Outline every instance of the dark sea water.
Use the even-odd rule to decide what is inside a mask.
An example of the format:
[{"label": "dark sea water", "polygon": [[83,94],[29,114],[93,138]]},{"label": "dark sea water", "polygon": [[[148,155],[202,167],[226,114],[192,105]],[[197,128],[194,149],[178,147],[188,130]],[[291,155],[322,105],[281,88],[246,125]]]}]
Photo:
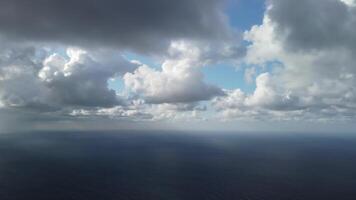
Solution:
[{"label": "dark sea water", "polygon": [[43,132],[35,133],[0,134],[0,200],[241,200],[340,200],[356,200],[356,137],[336,134],[327,136],[302,134],[236,134],[208,133],[136,132]]}]

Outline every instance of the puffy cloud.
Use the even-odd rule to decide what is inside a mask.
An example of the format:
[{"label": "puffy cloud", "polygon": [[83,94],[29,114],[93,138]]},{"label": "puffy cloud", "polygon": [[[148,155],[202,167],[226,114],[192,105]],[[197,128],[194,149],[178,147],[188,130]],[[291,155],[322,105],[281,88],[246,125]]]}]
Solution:
[{"label": "puffy cloud", "polygon": [[225,118],[229,118],[234,119],[235,117],[246,118],[263,118],[268,119],[269,115],[273,115],[277,116],[283,113],[287,114],[301,111],[305,109],[304,101],[297,96],[295,96],[288,91],[284,91],[280,86],[276,85],[273,79],[269,73],[264,73],[259,75],[256,79],[256,88],[253,94],[247,94],[243,92],[239,89],[231,90],[226,91],[227,95],[222,97],[218,97],[213,100],[213,106],[224,115]]},{"label": "puffy cloud", "polygon": [[[40,49],[31,48],[29,49],[25,48],[23,49],[6,50],[1,53],[0,82],[0,101],[3,106],[31,109],[39,111],[47,111],[59,109],[64,109],[68,106],[96,106],[105,107],[121,104],[114,90],[109,90],[107,82],[110,78],[120,75],[129,71],[133,71],[137,65],[127,61],[119,55],[104,51],[87,52],[81,49],[68,48],[65,56]],[[43,53],[43,56],[38,55]]]},{"label": "puffy cloud", "polygon": [[356,117],[355,80],[356,70],[354,62],[355,42],[354,28],[355,16],[354,18],[355,8],[352,4],[346,4],[338,0],[317,1],[311,0],[294,1],[270,0],[264,17],[263,24],[254,26],[249,31],[245,32],[245,39],[250,42],[245,60],[247,64],[251,65],[253,71],[256,66],[261,66],[260,72],[267,68],[272,68],[271,73],[263,73],[256,77],[256,90],[251,94],[245,94],[239,90],[227,92],[228,96],[215,99],[214,104],[219,111],[229,118],[263,118],[267,120],[280,119],[287,120],[352,120]]},{"label": "puffy cloud", "polygon": [[205,53],[197,46],[188,42],[181,41],[179,42],[173,42],[169,50],[170,56],[163,62],[161,71],[151,68],[145,65],[143,65],[137,69],[134,73],[127,73],[124,77],[125,84],[131,91],[144,98],[149,103],[172,103],[193,102],[212,99],[212,97],[222,95],[224,94],[222,90],[216,86],[210,85],[204,82],[203,75],[200,68],[209,62],[211,57],[207,57],[210,59],[205,59]]},{"label": "puffy cloud", "polygon": [[[206,110],[205,106],[200,105],[199,101],[209,100],[214,97],[224,95],[224,90],[205,82],[201,68],[206,65],[219,62],[233,62],[245,55],[245,48],[240,46],[241,39],[239,35],[229,24],[224,12],[225,0],[185,0],[174,2],[162,0],[145,1],[129,0],[80,1],[56,0],[51,1],[35,0],[29,4],[18,0],[6,0],[0,2],[0,38],[3,48],[0,53],[0,112],[8,111],[20,115],[26,112],[28,119],[58,118],[72,120],[79,118],[102,118],[150,121],[170,119],[182,120],[195,118],[204,119],[199,115]],[[135,61],[128,61],[118,54],[124,52],[143,54],[163,59],[161,69],[152,68]],[[127,90],[121,94],[107,86],[110,78],[123,78]],[[72,48],[67,46],[75,46],[81,48]]]},{"label": "puffy cloud", "polygon": [[[223,91],[218,87],[205,83],[201,69],[205,65],[227,59],[231,60],[235,59],[234,50],[229,46],[188,41],[172,42],[167,56],[162,63],[162,71],[151,68],[136,61],[127,61],[119,53],[112,50],[96,50],[76,48],[53,48],[37,46],[32,46],[28,48],[16,47],[10,50],[6,50],[0,53],[1,65],[0,81],[1,85],[0,92],[1,113],[5,113],[4,108],[12,113],[11,120],[25,121],[38,125],[38,122],[53,119],[65,124],[69,121],[74,122],[78,120],[92,120],[145,121],[182,121],[205,120],[204,112],[208,109],[197,101],[208,100],[216,96],[224,95]],[[129,90],[120,94],[108,87],[108,80],[115,77],[119,78],[123,77],[124,82]],[[26,118],[18,117],[25,114]],[[10,116],[6,114],[1,118]]]},{"label": "puffy cloud", "polygon": [[[356,69],[354,59],[356,47],[354,30],[356,19],[355,0],[269,0],[262,25],[254,26],[243,34],[248,49],[240,47],[240,38],[229,26],[222,12],[223,1],[215,0],[187,0],[172,2],[157,0],[143,2],[123,0],[116,1],[106,0],[100,2],[88,1],[81,1],[72,2],[55,0],[51,2],[36,0],[29,4],[16,0],[5,0],[0,3],[0,39],[4,47],[0,51],[0,123],[0,127],[10,123],[7,119],[34,120],[67,120],[72,121],[93,119],[97,121],[106,120],[151,122],[158,121],[219,121],[215,119],[245,119],[263,121],[287,120],[298,121],[335,121],[354,120],[356,115]],[[205,82],[202,70],[204,66],[221,62],[234,63],[243,57],[245,67],[245,81],[256,84],[256,89],[251,93],[244,92],[240,89],[225,90]],[[126,50],[147,54],[154,53],[160,60],[162,65],[158,68],[143,64],[138,61],[128,61],[119,54]],[[111,78],[122,78],[126,90],[121,94],[107,86]],[[224,118],[217,117],[209,104],[210,99],[213,107]],[[87,46],[79,48],[62,48],[67,45]],[[55,50],[56,43],[61,47]],[[123,50],[116,53],[114,49]],[[24,113],[26,117],[18,117]]]},{"label": "puffy cloud", "polygon": [[286,91],[279,87],[275,82],[269,73],[263,73],[256,78],[256,88],[253,94],[246,99],[246,104],[250,106],[254,106],[263,107],[273,110],[296,110],[300,109],[299,105],[299,100],[297,96],[293,96],[290,91]]},{"label": "puffy cloud", "polygon": [[16,41],[26,41],[57,42],[71,45],[100,46],[111,46],[134,50],[140,52],[150,53],[157,50],[164,50],[172,40],[181,39],[214,40],[224,40],[232,36],[226,17],[223,13],[224,0],[183,0],[177,1],[155,0],[146,1],[134,0],[103,0],[99,1],[91,0],[78,0],[74,1],[66,0],[34,0],[30,3],[19,0],[2,0],[0,3],[0,34],[9,39]]},{"label": "puffy cloud", "polygon": [[47,107],[44,103],[46,96],[47,88],[44,87],[38,79],[36,79],[36,74],[41,66],[40,60],[38,56],[35,55],[38,53],[34,48],[23,47],[18,49],[8,48],[10,49],[1,50],[0,55],[0,101],[3,107],[21,107],[41,109],[47,109]]},{"label": "puffy cloud", "polygon": [[346,48],[355,50],[356,46],[356,37],[354,33],[354,28],[356,25],[356,9],[354,6],[350,6],[351,1],[329,0],[305,0],[297,1],[271,0],[271,6],[272,8],[268,10],[268,15],[275,24],[276,26],[276,32],[281,36],[285,46],[294,50],[319,50],[331,48]]},{"label": "puffy cloud", "polygon": [[[65,126],[68,121],[73,123],[79,120],[96,120],[141,121],[145,121],[184,120],[198,118],[198,113],[203,112],[206,108],[196,103],[148,104],[143,100],[129,94],[118,94],[113,90],[108,88],[108,79],[115,77],[119,78],[128,73],[133,73],[139,65],[136,61],[127,61],[118,52],[106,50],[86,50],[78,48],[55,49],[38,47],[20,48],[15,47],[11,49],[6,49],[0,52],[0,115],[1,121],[6,123],[1,125],[4,130],[5,124],[10,128],[18,121],[29,124],[41,124],[37,122],[56,124],[52,121],[57,121]],[[174,63],[182,62],[175,70],[184,72],[185,63],[193,63],[192,58],[188,61],[180,58],[188,56],[188,51],[183,57],[179,52],[172,50],[172,57],[176,56]],[[189,80],[184,78],[179,84],[185,84],[184,80]],[[198,59],[194,63],[201,63]]]},{"label": "puffy cloud", "polygon": [[125,60],[120,56],[106,52],[96,52],[92,53],[79,49],[68,48],[67,51],[68,60],[59,54],[53,54],[46,59],[43,64],[43,68],[39,71],[38,76],[51,91],[51,97],[54,101],[58,101],[62,104],[77,106],[97,106],[106,107],[116,105],[120,103],[115,91],[108,88],[108,81],[109,79],[124,73],[135,69],[136,65]]}]

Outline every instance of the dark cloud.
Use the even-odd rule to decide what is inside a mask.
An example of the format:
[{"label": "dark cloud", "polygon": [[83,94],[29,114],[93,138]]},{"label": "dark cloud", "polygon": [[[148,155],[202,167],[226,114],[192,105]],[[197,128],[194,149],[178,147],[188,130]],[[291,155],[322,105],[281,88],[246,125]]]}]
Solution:
[{"label": "dark cloud", "polygon": [[78,49],[68,49],[66,54],[70,57],[68,60],[62,56],[54,54],[47,58],[44,62],[44,66],[39,73],[39,77],[50,91],[50,99],[63,105],[76,106],[93,106],[110,107],[121,103],[114,90],[108,88],[108,80],[114,77],[134,70],[137,65],[127,61],[120,56],[110,52],[89,52]]},{"label": "dark cloud", "polygon": [[36,52],[35,48],[27,47],[20,48],[7,48],[0,51],[0,102],[6,106],[17,107],[31,107],[41,109],[45,107],[42,102],[44,95],[47,91],[45,87],[43,87],[38,79],[36,79],[36,74],[40,69],[41,65],[41,61],[36,56]]},{"label": "dark cloud", "polygon": [[229,33],[227,24],[224,16],[222,13],[223,0],[181,0],[177,1],[157,0],[144,1],[138,0],[36,0],[29,1],[16,0],[2,0],[0,3],[0,33],[6,37],[12,38],[16,41],[21,40],[56,42],[65,43],[72,45],[90,45],[113,46],[131,49],[142,52],[156,50],[166,46],[170,40],[177,39],[216,39],[228,37]]},{"label": "dark cloud", "polygon": [[108,51],[99,51],[89,52],[81,49],[69,48],[65,56],[54,53],[46,52],[47,56],[40,57],[41,50],[34,48],[18,48],[16,49],[7,49],[0,52],[0,106],[16,108],[21,108],[25,110],[36,110],[40,112],[54,111],[69,107],[108,107],[116,105],[121,105],[123,102],[118,97],[115,91],[108,87],[108,80],[114,77],[123,75],[124,73],[133,71],[137,65],[126,60],[121,56],[114,52]]},{"label": "dark cloud", "polygon": [[356,7],[348,5],[339,0],[300,0],[296,1],[290,0],[271,0],[272,8],[268,11],[268,15],[277,26],[277,31],[281,33],[281,35],[285,36],[285,43],[287,47],[293,50],[317,50],[337,47],[344,48],[350,48],[356,51],[356,36],[355,32],[356,22]]}]

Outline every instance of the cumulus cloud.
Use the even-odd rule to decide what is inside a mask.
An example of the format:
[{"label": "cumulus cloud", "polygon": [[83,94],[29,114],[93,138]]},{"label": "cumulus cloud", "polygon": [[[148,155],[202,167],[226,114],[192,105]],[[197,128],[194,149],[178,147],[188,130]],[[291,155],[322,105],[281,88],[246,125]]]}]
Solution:
[{"label": "cumulus cloud", "polygon": [[155,0],[146,1],[134,0],[103,0],[99,1],[91,0],[78,0],[74,1],[66,0],[54,0],[48,1],[40,0],[36,0],[29,2],[25,2],[21,0],[2,0],[0,3],[0,34],[9,39],[24,41],[57,42],[71,45],[100,46],[98,47],[109,46],[118,47],[122,49],[130,49],[140,52],[151,53],[152,51],[163,50],[172,40],[183,39],[212,40],[224,40],[231,37],[231,31],[226,18],[223,12],[224,1],[218,0],[183,0],[177,1]]},{"label": "cumulus cloud", "polygon": [[[190,93],[174,91],[168,95],[182,95],[181,98],[192,98],[185,103],[179,103],[180,99],[169,97],[172,101],[168,103],[161,102],[152,104],[139,97],[144,94],[139,92],[139,96],[120,94],[108,87],[108,80],[114,77],[120,78],[136,72],[143,66],[136,61],[127,61],[117,52],[102,50],[95,51],[78,48],[67,48],[60,50],[55,50],[39,47],[30,47],[28,48],[16,48],[2,51],[0,55],[1,60],[0,71],[0,106],[1,120],[11,127],[15,122],[10,125],[10,121],[18,121],[36,124],[40,121],[46,123],[51,119],[58,121],[97,120],[110,119],[122,121],[153,121],[198,119],[199,113],[204,112],[207,108],[195,102],[194,96],[188,96],[194,92],[204,95],[212,95],[193,87]],[[199,63],[203,61],[191,59],[184,60],[191,52],[187,52],[183,55],[179,52],[172,50],[172,59],[165,63],[172,62],[171,66],[176,68],[169,71],[168,76],[175,76],[180,79],[185,70],[185,64]],[[192,80],[189,75],[200,74],[194,78],[199,78],[198,82],[192,81],[200,87],[210,87],[203,82],[201,73],[198,69],[201,64],[193,72],[186,70],[188,75],[182,78],[179,82],[162,84],[168,86],[183,85],[188,88],[185,84]],[[156,98],[166,98],[165,93],[160,93]],[[211,85],[220,95],[221,90]],[[179,74],[175,74],[176,70],[181,70]],[[6,124],[1,124],[3,130]]]},{"label": "cumulus cloud", "polygon": [[256,87],[255,91],[251,94],[247,94],[239,89],[231,90],[226,91],[227,96],[219,97],[215,98],[212,103],[215,108],[222,113],[225,118],[229,118],[234,119],[235,117],[240,118],[263,118],[268,119],[269,115],[274,114],[280,114],[284,112],[286,114],[301,111],[305,109],[304,101],[297,96],[294,96],[290,91],[286,91],[278,85],[276,85],[273,79],[269,73],[261,73],[256,79]]},{"label": "cumulus cloud", "polygon": [[178,42],[173,42],[169,50],[170,56],[163,62],[161,71],[151,68],[145,65],[143,65],[134,72],[125,74],[124,78],[125,84],[130,90],[145,99],[149,103],[172,103],[193,102],[212,99],[210,98],[224,94],[222,90],[215,86],[205,83],[203,75],[200,68],[210,62],[210,60],[204,58],[204,52],[197,46],[188,42],[182,41]]},{"label": "cumulus cloud", "polygon": [[[197,117],[197,112],[203,112],[206,108],[198,103],[225,94],[222,89],[205,82],[202,70],[203,66],[213,63],[231,61],[241,58],[245,53],[245,48],[240,45],[241,37],[229,24],[228,19],[224,12],[225,0],[186,0],[169,2],[164,0],[153,0],[149,1],[127,0],[80,1],[56,0],[49,1],[35,0],[27,3],[20,0],[6,0],[0,2],[0,38],[3,48],[0,52],[0,108],[8,110],[28,111],[38,118],[47,115],[72,119],[76,117],[101,117],[139,120],[158,120],[172,118]],[[121,54],[136,53],[141,55],[154,56],[162,60],[160,69],[145,65],[137,61],[128,61]],[[116,91],[108,86],[108,81],[112,78],[123,79],[126,91]]]},{"label": "cumulus cloud", "polygon": [[39,71],[38,76],[45,86],[51,90],[51,98],[55,101],[59,101],[61,104],[78,106],[97,106],[106,107],[116,105],[120,103],[115,91],[108,88],[108,81],[109,79],[135,69],[137,65],[129,62],[125,60],[119,55],[114,54],[110,52],[95,52],[91,54],[88,52],[81,49],[69,48],[67,52],[68,59],[58,54],[54,54],[45,59],[43,63],[43,68]]},{"label": "cumulus cloud", "polygon": [[117,76],[135,69],[137,65],[125,60],[122,56],[102,51],[90,52],[80,49],[72,48],[68,48],[66,55],[48,52],[43,50],[45,55],[41,57],[37,55],[42,50],[30,48],[26,49],[5,50],[2,54],[0,81],[0,100],[2,105],[9,107],[15,107],[32,108],[36,110],[43,109],[60,109],[69,106],[98,106],[105,107],[120,104],[115,91],[108,88],[108,80],[113,77]]},{"label": "cumulus cloud", "polygon": [[41,67],[41,62],[38,56],[36,56],[37,52],[36,49],[29,47],[24,47],[22,48],[12,48],[1,50],[0,55],[0,101],[3,107],[25,107],[30,108],[32,107],[38,109],[47,107],[43,102],[45,98],[47,90],[36,77],[36,74]]},{"label": "cumulus cloud", "polygon": [[[240,45],[241,37],[229,24],[224,12],[225,0],[188,0],[169,2],[163,0],[143,1],[132,0],[76,1],[59,0],[49,1],[36,0],[29,3],[18,0],[0,1],[0,38],[3,48],[0,52],[0,106],[5,109],[32,112],[34,118],[42,118],[44,114],[71,119],[78,117],[101,117],[126,119],[157,120],[190,116],[182,113],[197,113],[205,110],[196,102],[210,99],[225,94],[221,89],[205,82],[201,68],[208,64],[227,60],[234,61],[245,54],[245,49]],[[157,69],[134,61],[129,61],[119,54],[128,52],[149,55],[163,59],[161,69]],[[123,78],[127,91],[116,91],[107,85],[110,78]]]},{"label": "cumulus cloud", "polygon": [[[231,118],[235,117],[276,119],[305,120],[352,120],[356,117],[355,106],[355,72],[354,56],[355,44],[354,25],[355,19],[354,14],[356,10],[352,4],[336,0],[317,1],[311,0],[294,1],[270,0],[265,14],[263,24],[254,26],[249,31],[245,32],[245,39],[251,43],[248,47],[245,62],[252,67],[260,66],[262,71],[268,66],[273,70],[269,73],[263,73],[256,77],[256,90],[251,94],[245,94],[239,90],[229,91],[227,96],[214,99],[214,106],[222,113]],[[231,103],[235,101],[239,103]]]},{"label": "cumulus cloud", "polygon": [[268,15],[275,24],[277,33],[284,38],[284,42],[285,46],[294,50],[319,50],[331,48],[347,48],[351,50],[355,50],[356,44],[356,37],[354,33],[354,28],[356,25],[356,9],[354,6],[350,6],[351,1],[330,0],[305,0],[297,1],[271,0],[271,6],[272,8],[268,10]]},{"label": "cumulus cloud", "polygon": [[[356,116],[356,68],[354,60],[356,49],[355,37],[356,17],[355,0],[268,0],[262,24],[254,26],[243,34],[246,47],[241,47],[241,37],[230,27],[227,19],[223,12],[224,0],[185,0],[173,2],[162,0],[143,1],[133,0],[76,1],[60,0],[47,1],[35,0],[28,3],[18,0],[5,0],[0,2],[0,41],[3,46],[0,53],[0,126],[4,126],[14,120],[31,121],[31,119],[46,120],[54,120],[103,119],[148,122],[178,120],[176,121],[250,119],[262,121],[287,120],[300,121],[354,120]],[[256,86],[255,91],[247,92],[238,88],[227,90],[211,84],[204,79],[203,67],[221,62],[242,65],[245,69],[245,81]],[[139,61],[131,61],[120,55],[129,52],[158,58],[160,66],[150,66]],[[116,91],[108,86],[108,82],[111,78],[122,79],[124,86],[123,91]],[[224,117],[215,116],[216,112]],[[23,113],[27,117],[20,117]]]}]

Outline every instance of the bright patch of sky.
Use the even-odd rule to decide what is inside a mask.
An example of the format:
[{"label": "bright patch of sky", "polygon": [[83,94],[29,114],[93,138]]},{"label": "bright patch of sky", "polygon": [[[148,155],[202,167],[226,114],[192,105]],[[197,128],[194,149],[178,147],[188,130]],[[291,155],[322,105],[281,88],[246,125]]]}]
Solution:
[{"label": "bright patch of sky", "polygon": [[204,68],[203,71],[206,82],[207,82],[225,89],[234,89],[239,88],[244,91],[250,93],[248,92],[252,92],[255,88],[255,84],[251,83],[253,84],[247,83],[244,79],[244,69],[234,67],[228,64],[217,64],[219,65],[209,66]]},{"label": "bright patch of sky", "polygon": [[108,86],[109,88],[114,90],[118,92],[119,92],[123,91],[125,87],[124,82],[122,79],[123,78],[113,78],[114,79],[110,79],[108,82]]},{"label": "bright patch of sky", "polygon": [[[262,23],[263,16],[265,8],[265,0],[230,0],[226,9],[226,14],[228,15],[230,23],[233,27],[240,31],[245,31],[250,29],[254,25]],[[254,91],[255,87],[255,83],[247,83],[244,77],[245,75],[245,66],[240,66],[236,67],[228,63],[205,67],[207,68],[202,69],[205,76],[205,80],[210,83],[214,84],[220,87],[227,89],[234,89],[239,88],[246,93],[250,93]],[[248,43],[244,41],[243,45],[248,45]]]}]

